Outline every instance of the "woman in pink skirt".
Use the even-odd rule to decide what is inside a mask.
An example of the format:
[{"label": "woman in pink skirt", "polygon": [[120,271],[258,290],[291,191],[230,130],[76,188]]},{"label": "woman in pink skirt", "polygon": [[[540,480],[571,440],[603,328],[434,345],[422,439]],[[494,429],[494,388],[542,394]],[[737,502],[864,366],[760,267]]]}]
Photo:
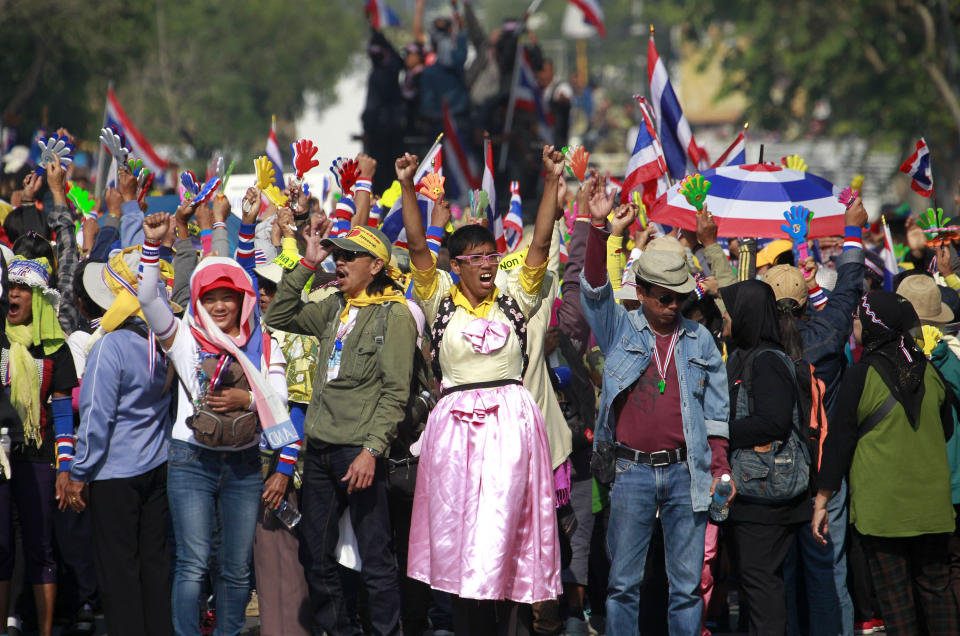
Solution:
[{"label": "woman in pink skirt", "polygon": [[448,240],[452,268],[461,281],[453,285],[449,273],[438,270],[426,240],[413,182],[419,159],[408,154],[396,161],[397,175],[402,188],[403,215],[414,278],[415,294],[433,330],[434,369],[441,381],[442,396],[430,416],[423,435],[410,534],[408,576],[454,595],[453,616],[456,636],[530,633],[532,621],[530,604],[557,598],[561,590],[560,561],[550,454],[541,412],[522,382],[526,361],[526,318],[537,310],[557,208],[557,184],[563,170],[563,155],[547,145],[542,153],[546,179],[531,243],[520,275],[503,291],[493,285],[501,254],[493,234],[485,227],[470,224],[454,232]]}]

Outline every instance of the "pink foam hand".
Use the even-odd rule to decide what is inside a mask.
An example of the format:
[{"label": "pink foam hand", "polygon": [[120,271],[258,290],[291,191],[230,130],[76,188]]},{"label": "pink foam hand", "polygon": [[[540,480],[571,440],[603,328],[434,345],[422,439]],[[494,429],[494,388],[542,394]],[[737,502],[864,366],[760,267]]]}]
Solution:
[{"label": "pink foam hand", "polygon": [[293,162],[296,172],[297,178],[302,180],[307,172],[313,168],[319,166],[319,160],[314,158],[318,152],[318,148],[314,145],[312,141],[307,139],[301,139],[290,145],[293,152]]},{"label": "pink foam hand", "polygon": [[851,188],[852,187],[845,187],[838,196],[839,202],[844,205],[846,209],[850,208],[857,197],[859,197],[859,191]]}]

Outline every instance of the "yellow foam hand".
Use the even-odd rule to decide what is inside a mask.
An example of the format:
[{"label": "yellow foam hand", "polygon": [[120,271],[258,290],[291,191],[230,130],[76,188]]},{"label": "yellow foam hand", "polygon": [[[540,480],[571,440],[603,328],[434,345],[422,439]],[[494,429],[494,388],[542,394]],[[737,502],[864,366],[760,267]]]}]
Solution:
[{"label": "yellow foam hand", "polygon": [[856,174],[851,181],[851,189],[861,191],[864,180],[864,175],[860,174]]},{"label": "yellow foam hand", "polygon": [[922,330],[922,343],[917,343],[922,345],[924,354],[929,357],[942,338],[943,334],[939,329],[931,325],[923,325]]},{"label": "yellow foam hand", "polygon": [[384,191],[380,198],[380,205],[382,209],[387,209],[391,208],[401,195],[401,187],[399,181],[394,180],[390,187]]},{"label": "yellow foam hand", "polygon": [[789,169],[806,172],[808,168],[807,164],[801,156],[795,154],[783,158],[783,165]]},{"label": "yellow foam hand", "polygon": [[638,208],[637,221],[641,228],[645,230],[649,223],[647,216],[647,209],[644,203],[643,203],[641,195],[639,191],[632,191],[631,196],[632,201]]},{"label": "yellow foam hand", "polygon": [[275,171],[272,163],[268,157],[261,156],[255,159],[255,166],[257,182],[257,188],[262,191],[266,192],[269,187],[275,183]]},{"label": "yellow foam hand", "polygon": [[285,207],[287,205],[288,197],[275,185],[270,185],[262,190],[264,194],[273,204],[279,208]]}]

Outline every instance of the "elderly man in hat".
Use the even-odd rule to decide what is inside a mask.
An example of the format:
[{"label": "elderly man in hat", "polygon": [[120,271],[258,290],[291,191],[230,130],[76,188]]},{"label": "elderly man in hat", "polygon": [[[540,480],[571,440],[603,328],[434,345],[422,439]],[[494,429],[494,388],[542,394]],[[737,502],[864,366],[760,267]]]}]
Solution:
[{"label": "elderly man in hat", "polygon": [[[347,506],[356,535],[362,576],[370,596],[370,618],[375,634],[400,634],[401,596],[389,514],[384,456],[396,435],[410,395],[417,328],[397,279],[399,272],[390,266],[391,243],[379,230],[357,226],[343,237],[324,239],[324,229],[330,222],[314,217],[306,234],[307,248],[298,266],[284,274],[264,320],[270,328],[318,337],[320,362],[304,424],[307,447],[304,464],[300,553],[314,610],[314,631],[332,634],[361,634],[360,627],[344,601],[334,549],[339,539],[338,520]],[[318,302],[302,303],[300,294],[317,267],[330,254],[335,262],[338,292]]]},{"label": "elderly man in hat", "polygon": [[[79,401],[80,421],[76,438],[76,452],[71,461],[61,461],[70,474],[66,498],[74,510],[83,510],[89,501],[92,516],[97,576],[109,632],[120,634],[173,634],[170,606],[169,554],[166,539],[168,511],[166,468],[171,422],[170,399],[173,376],[144,321],[137,295],[140,246],[119,251],[105,263],[90,263],[85,269],[82,282],[87,295],[106,312],[90,340]],[[172,278],[172,268],[166,268],[164,273]]]},{"label": "elderly man in hat", "polygon": [[[641,585],[647,551],[658,514],[664,530],[667,571],[670,582],[668,625],[672,634],[696,634],[700,629],[702,602],[699,592],[710,494],[721,474],[728,472],[727,453],[729,401],[726,373],[721,356],[707,328],[682,317],[680,307],[696,285],[681,254],[646,249],[631,267],[640,310],[629,311],[615,302],[604,264],[606,232],[597,227],[591,228],[580,285],[585,315],[606,358],[592,469],[599,482],[612,483],[610,495],[611,510],[607,542],[611,560],[606,609],[608,634],[636,634]],[[620,206],[611,225],[618,235],[635,219],[636,206]]]}]

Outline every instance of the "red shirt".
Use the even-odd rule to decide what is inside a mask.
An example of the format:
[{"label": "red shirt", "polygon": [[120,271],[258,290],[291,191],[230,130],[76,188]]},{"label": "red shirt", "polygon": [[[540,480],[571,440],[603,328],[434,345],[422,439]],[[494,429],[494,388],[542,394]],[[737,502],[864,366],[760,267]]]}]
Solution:
[{"label": "red shirt", "polygon": [[630,387],[618,395],[614,402],[616,422],[616,439],[619,443],[647,453],[678,448],[685,445],[681,405],[682,400],[674,355],[670,355],[669,363],[666,358],[672,335],[663,336],[655,334],[660,361],[667,364],[665,372],[665,391],[661,394],[658,386],[660,379],[656,362],[652,355],[649,365],[639,379]]}]

